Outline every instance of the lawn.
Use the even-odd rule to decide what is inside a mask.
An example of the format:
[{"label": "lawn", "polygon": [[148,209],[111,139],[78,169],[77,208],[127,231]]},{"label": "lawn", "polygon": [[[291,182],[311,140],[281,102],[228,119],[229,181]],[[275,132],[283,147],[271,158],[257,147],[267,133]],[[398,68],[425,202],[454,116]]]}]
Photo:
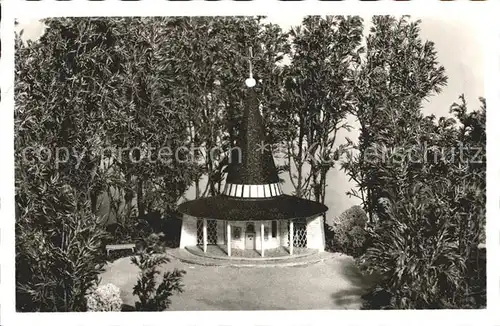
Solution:
[{"label": "lawn", "polygon": [[[184,293],[173,296],[170,310],[269,310],[298,309],[359,309],[361,305],[361,296],[369,284],[370,280],[362,276],[354,265],[353,259],[348,256],[340,256],[318,263],[304,266],[288,267],[242,268],[230,267],[193,265],[174,260],[162,268],[166,271],[175,268],[185,269],[187,273],[184,278]],[[137,279],[138,269],[130,263],[130,259],[124,258],[111,263],[102,275],[101,284],[112,283],[121,288],[124,304],[133,305],[136,299],[132,294],[132,289]]]}]

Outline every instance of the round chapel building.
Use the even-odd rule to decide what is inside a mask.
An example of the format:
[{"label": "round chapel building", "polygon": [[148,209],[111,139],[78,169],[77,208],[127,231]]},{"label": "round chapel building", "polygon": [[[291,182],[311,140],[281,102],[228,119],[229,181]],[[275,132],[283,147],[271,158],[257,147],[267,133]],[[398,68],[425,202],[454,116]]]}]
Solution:
[{"label": "round chapel building", "polygon": [[310,248],[324,251],[325,239],[323,217],[328,208],[323,204],[294,196],[284,194],[279,180],[274,161],[267,137],[256,94],[253,88],[248,88],[242,123],[236,146],[232,149],[227,170],[226,183],[223,191],[220,195],[202,198],[185,202],[179,205],[179,210],[182,214],[182,222],[180,248],[199,246],[206,254],[208,246],[218,246],[229,256],[236,250],[257,251],[261,257],[266,257],[266,250],[282,247],[291,255],[299,251],[295,248]]}]

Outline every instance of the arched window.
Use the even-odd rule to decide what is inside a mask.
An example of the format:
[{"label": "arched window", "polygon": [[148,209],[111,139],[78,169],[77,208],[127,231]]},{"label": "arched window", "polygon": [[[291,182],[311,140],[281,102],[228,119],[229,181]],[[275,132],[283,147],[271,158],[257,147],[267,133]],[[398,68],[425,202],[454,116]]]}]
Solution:
[{"label": "arched window", "polygon": [[254,224],[252,223],[248,223],[246,227],[246,233],[255,233]]}]

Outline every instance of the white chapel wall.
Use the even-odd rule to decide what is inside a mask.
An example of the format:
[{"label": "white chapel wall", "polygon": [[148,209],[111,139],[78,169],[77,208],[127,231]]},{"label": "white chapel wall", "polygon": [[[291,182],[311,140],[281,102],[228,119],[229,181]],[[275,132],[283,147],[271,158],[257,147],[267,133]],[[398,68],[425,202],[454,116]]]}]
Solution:
[{"label": "white chapel wall", "polygon": [[197,219],[198,218],[186,215],[183,218],[181,230],[180,247],[183,248],[187,246],[195,246],[197,243]]}]

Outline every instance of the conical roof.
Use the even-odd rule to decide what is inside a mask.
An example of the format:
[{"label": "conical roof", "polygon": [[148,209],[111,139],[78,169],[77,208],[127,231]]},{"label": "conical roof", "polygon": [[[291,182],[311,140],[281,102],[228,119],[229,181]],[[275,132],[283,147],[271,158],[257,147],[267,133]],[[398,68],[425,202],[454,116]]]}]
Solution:
[{"label": "conical roof", "polygon": [[251,87],[248,92],[240,131],[236,147],[232,149],[227,170],[226,184],[222,195],[207,197],[185,202],[179,205],[179,211],[184,214],[201,218],[224,220],[237,220],[241,221],[294,219],[315,216],[323,213],[329,209],[323,204],[294,196],[284,195],[279,182],[270,144],[268,140],[255,91]]},{"label": "conical roof", "polygon": [[250,88],[243,114],[243,118],[235,148],[232,149],[228,166],[226,170],[227,172],[226,182],[232,184],[260,185],[278,183],[279,179],[276,171],[276,167],[272,155],[272,148],[267,136],[262,117],[260,113],[258,101],[254,89]]}]

